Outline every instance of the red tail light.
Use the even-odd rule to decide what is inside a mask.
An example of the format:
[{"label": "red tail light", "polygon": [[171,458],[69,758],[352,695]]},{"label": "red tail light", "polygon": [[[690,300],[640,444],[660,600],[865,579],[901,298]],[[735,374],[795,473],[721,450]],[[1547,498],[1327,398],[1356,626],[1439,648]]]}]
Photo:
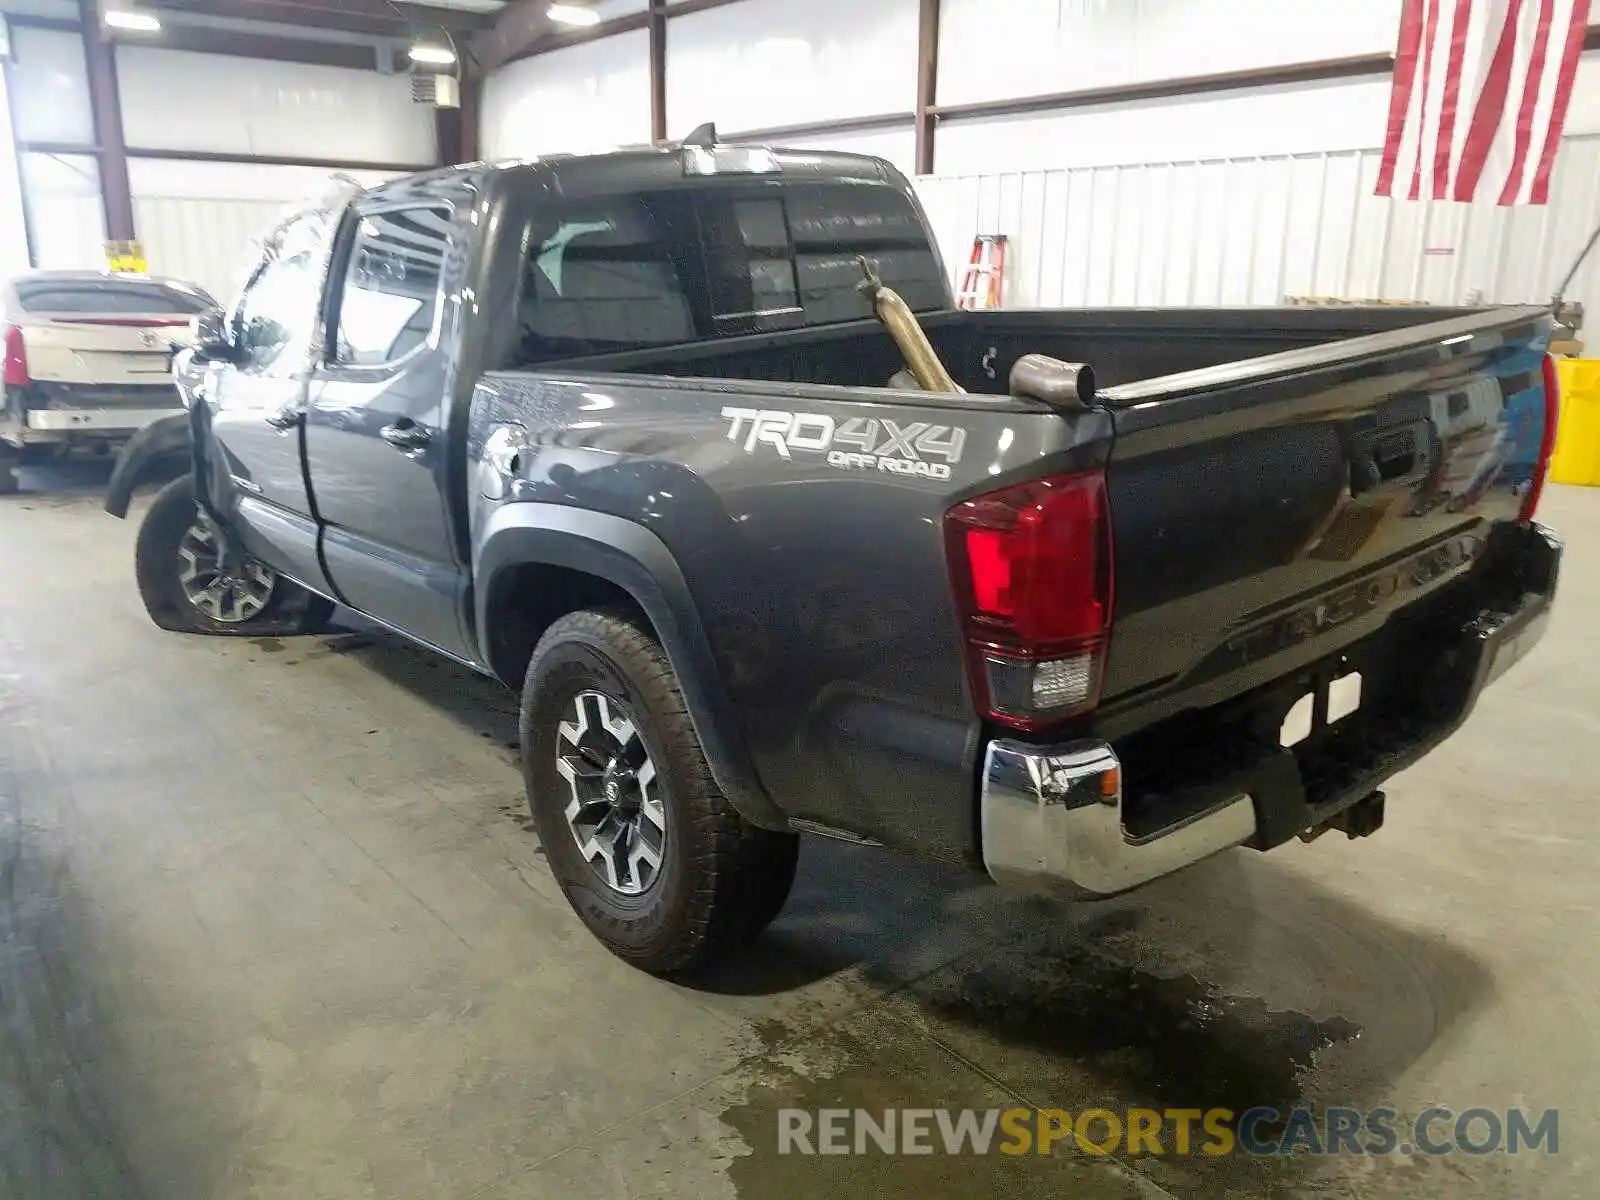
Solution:
[{"label": "red tail light", "polygon": [[8,326],[5,331],[3,381],[6,386],[27,387],[30,383],[25,343],[22,330],[15,326]]},{"label": "red tail light", "polygon": [[1103,471],[1033,481],[976,497],[952,507],[945,516],[946,553],[968,653],[971,682],[977,702],[988,717],[1020,729],[1037,729],[1093,708],[1098,699],[1112,616],[1113,574],[1109,514]]},{"label": "red tail light", "polygon": [[1555,445],[1558,425],[1560,400],[1559,378],[1554,356],[1548,355],[1543,360],[1542,373],[1544,396],[1544,423],[1538,460],[1534,467],[1531,482],[1522,504],[1520,518],[1524,521],[1532,520],[1539,504]]}]

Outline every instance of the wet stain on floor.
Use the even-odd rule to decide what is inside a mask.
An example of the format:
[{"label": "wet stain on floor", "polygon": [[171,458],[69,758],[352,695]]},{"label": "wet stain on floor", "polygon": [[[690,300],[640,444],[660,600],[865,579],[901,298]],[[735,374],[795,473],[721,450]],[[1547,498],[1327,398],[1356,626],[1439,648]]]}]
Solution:
[{"label": "wet stain on floor", "polygon": [[371,635],[363,634],[348,634],[326,637],[316,653],[340,655],[371,648],[379,644],[379,639]]},{"label": "wet stain on floor", "polygon": [[1091,949],[1021,948],[999,952],[973,970],[939,975],[915,991],[933,1014],[951,1023],[1073,1067],[1075,1073],[1107,1082],[1106,1102],[1135,1098],[1154,1107],[1219,1106],[1241,1111],[1256,1105],[1288,1106],[1300,1096],[1299,1076],[1311,1067],[1316,1053],[1360,1035],[1360,1027],[1338,1018],[1321,1022],[1301,1013],[1270,1010],[1261,1000],[1223,995],[1190,976],[1163,978],[1129,967]]},{"label": "wet stain on floor", "polygon": [[1076,1200],[1122,1200],[1149,1194],[1125,1168],[1109,1161],[1093,1161],[1053,1146],[1050,1153],[1001,1154],[998,1136],[987,1154],[886,1153],[871,1143],[863,1143],[863,1153],[827,1153],[815,1129],[806,1143],[813,1153],[801,1153],[793,1141],[780,1153],[779,1122],[784,1110],[862,1109],[880,1120],[885,1109],[928,1108],[1015,1108],[1018,1101],[907,1026],[882,1016],[862,1019],[800,1043],[772,1038],[743,1101],[724,1112],[721,1120],[737,1132],[751,1152],[729,1162],[729,1178],[741,1200],[810,1200],[815,1197],[863,1197],[1008,1196],[1025,1200],[1072,1197]]},{"label": "wet stain on floor", "polygon": [[[1138,970],[1093,950],[1008,946],[935,971],[823,1034],[798,1035],[779,1026],[762,1027],[763,1049],[749,1060],[753,1086],[721,1118],[741,1136],[752,1152],[734,1161],[729,1171],[741,1197],[977,1195],[1111,1197],[1138,1195],[1282,1196],[1303,1181],[1313,1165],[1304,1159],[1177,1156],[1172,1126],[1164,1132],[1165,1155],[1127,1156],[1125,1142],[1108,1156],[1087,1155],[1062,1142],[1043,1155],[1034,1144],[1018,1154],[999,1150],[1008,1140],[998,1132],[987,1154],[946,1154],[935,1118],[931,1155],[888,1154],[867,1143],[864,1153],[836,1155],[780,1153],[780,1110],[863,1109],[880,1117],[884,1109],[1013,1109],[1112,1110],[1230,1109],[1236,1114],[1263,1104],[1285,1111],[1301,1101],[1300,1080],[1321,1052],[1362,1032],[1350,1022],[1273,1010],[1257,999],[1228,996],[1191,977],[1164,978]],[[1196,1122],[1194,1148],[1206,1140]]]}]

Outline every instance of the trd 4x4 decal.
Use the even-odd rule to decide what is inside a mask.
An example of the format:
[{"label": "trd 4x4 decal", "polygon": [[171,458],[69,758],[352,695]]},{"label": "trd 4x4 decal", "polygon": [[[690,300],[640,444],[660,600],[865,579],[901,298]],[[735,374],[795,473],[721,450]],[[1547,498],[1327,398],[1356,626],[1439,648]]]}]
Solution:
[{"label": "trd 4x4 decal", "polygon": [[720,414],[730,421],[729,441],[742,441],[745,452],[756,453],[759,446],[771,447],[782,459],[791,460],[795,451],[825,453],[828,465],[848,470],[873,470],[949,481],[952,466],[960,462],[967,432],[964,428],[918,421],[903,423],[888,419],[853,417],[840,424],[824,414],[725,407]]}]

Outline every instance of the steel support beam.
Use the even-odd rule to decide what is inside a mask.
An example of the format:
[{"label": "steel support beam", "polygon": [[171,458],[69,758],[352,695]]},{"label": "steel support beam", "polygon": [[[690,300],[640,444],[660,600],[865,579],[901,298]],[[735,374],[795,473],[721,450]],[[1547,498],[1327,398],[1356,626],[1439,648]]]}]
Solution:
[{"label": "steel support beam", "polygon": [[[178,19],[168,19],[158,35],[105,32],[111,42],[189,51],[365,70],[383,69],[375,56],[383,51],[383,38],[375,37],[368,41],[331,39],[321,35],[322,26],[296,27],[258,23],[254,28],[240,29],[183,22],[181,14],[195,10],[185,9],[178,11]],[[7,18],[12,29],[41,29],[79,34],[86,27],[76,19],[34,17],[21,15]],[[400,44],[405,35],[400,34],[393,40],[392,70],[405,71],[410,63]]]},{"label": "steel support beam", "polygon": [[[390,58],[389,69],[403,71],[409,68],[409,59],[398,41],[388,42],[378,39],[368,44],[251,32],[170,22],[164,27],[159,41],[139,43],[170,49],[236,56],[274,61],[297,62],[359,70],[383,69],[378,56],[386,53]],[[132,43],[133,38],[118,39]]]},{"label": "steel support beam", "polygon": [[442,29],[460,34],[488,28],[494,19],[486,13],[413,4],[398,5],[384,0],[339,0],[335,5],[314,0],[145,0],[149,7],[170,12],[278,23],[304,29],[324,29],[405,39],[413,34]]},{"label": "steel support beam", "polygon": [[[125,148],[126,158],[213,163],[325,168],[331,170],[356,170],[395,173],[410,173],[428,170],[432,164],[384,161],[327,158],[312,156],[255,154],[246,152],[213,151],[173,148],[129,146]],[[102,148],[97,144],[45,141],[17,141],[18,154],[36,153],[57,156],[83,156],[101,158]]]},{"label": "steel support beam", "polygon": [[472,52],[485,74],[520,59],[634,30],[651,28],[659,19],[663,30],[671,19],[737,3],[744,0],[684,0],[668,5],[653,5],[646,11],[614,18],[589,27],[567,27],[553,24],[545,14],[550,0],[512,0],[497,15],[493,28],[477,34],[473,39]]},{"label": "steel support beam", "polygon": [[937,102],[937,74],[939,55],[939,32],[941,0],[919,0],[918,63],[915,108],[915,170],[918,175],[928,175],[934,172],[937,118],[933,110]]},{"label": "steel support beam", "polygon": [[870,114],[863,117],[838,119],[729,131],[718,129],[718,139],[728,143],[757,142],[779,145],[786,139],[804,138],[808,140],[831,134],[843,134],[896,128],[914,124],[914,114],[910,112]]},{"label": "steel support beam", "polygon": [[135,146],[126,148],[128,158],[275,166],[302,166],[331,170],[355,170],[402,173],[430,170],[430,164],[326,158],[312,156],[274,155]]},{"label": "steel support beam", "polygon": [[648,14],[650,103],[651,107],[651,140],[660,145],[667,140],[666,46],[667,38],[667,23],[666,0],[649,0]]},{"label": "steel support beam", "polygon": [[100,21],[97,0],[80,0],[81,38],[85,54],[95,142],[98,147],[99,179],[106,239],[112,241],[130,241],[136,237],[113,43],[106,37]]},{"label": "steel support beam", "polygon": [[930,106],[933,117],[942,119],[1017,115],[1107,104],[1182,97],[1248,88],[1387,74],[1393,71],[1393,54],[1371,54],[1142,82],[1104,86],[1001,100]]}]

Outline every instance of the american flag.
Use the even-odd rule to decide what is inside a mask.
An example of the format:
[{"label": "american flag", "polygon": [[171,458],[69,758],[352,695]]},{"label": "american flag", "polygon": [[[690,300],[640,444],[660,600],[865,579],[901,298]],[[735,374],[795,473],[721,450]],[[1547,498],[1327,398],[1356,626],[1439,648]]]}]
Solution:
[{"label": "american flag", "polygon": [[1590,0],[1403,0],[1386,136],[1376,193],[1381,196],[1469,201],[1478,196],[1493,197],[1499,205],[1548,203],[1550,181],[1585,37]]}]

